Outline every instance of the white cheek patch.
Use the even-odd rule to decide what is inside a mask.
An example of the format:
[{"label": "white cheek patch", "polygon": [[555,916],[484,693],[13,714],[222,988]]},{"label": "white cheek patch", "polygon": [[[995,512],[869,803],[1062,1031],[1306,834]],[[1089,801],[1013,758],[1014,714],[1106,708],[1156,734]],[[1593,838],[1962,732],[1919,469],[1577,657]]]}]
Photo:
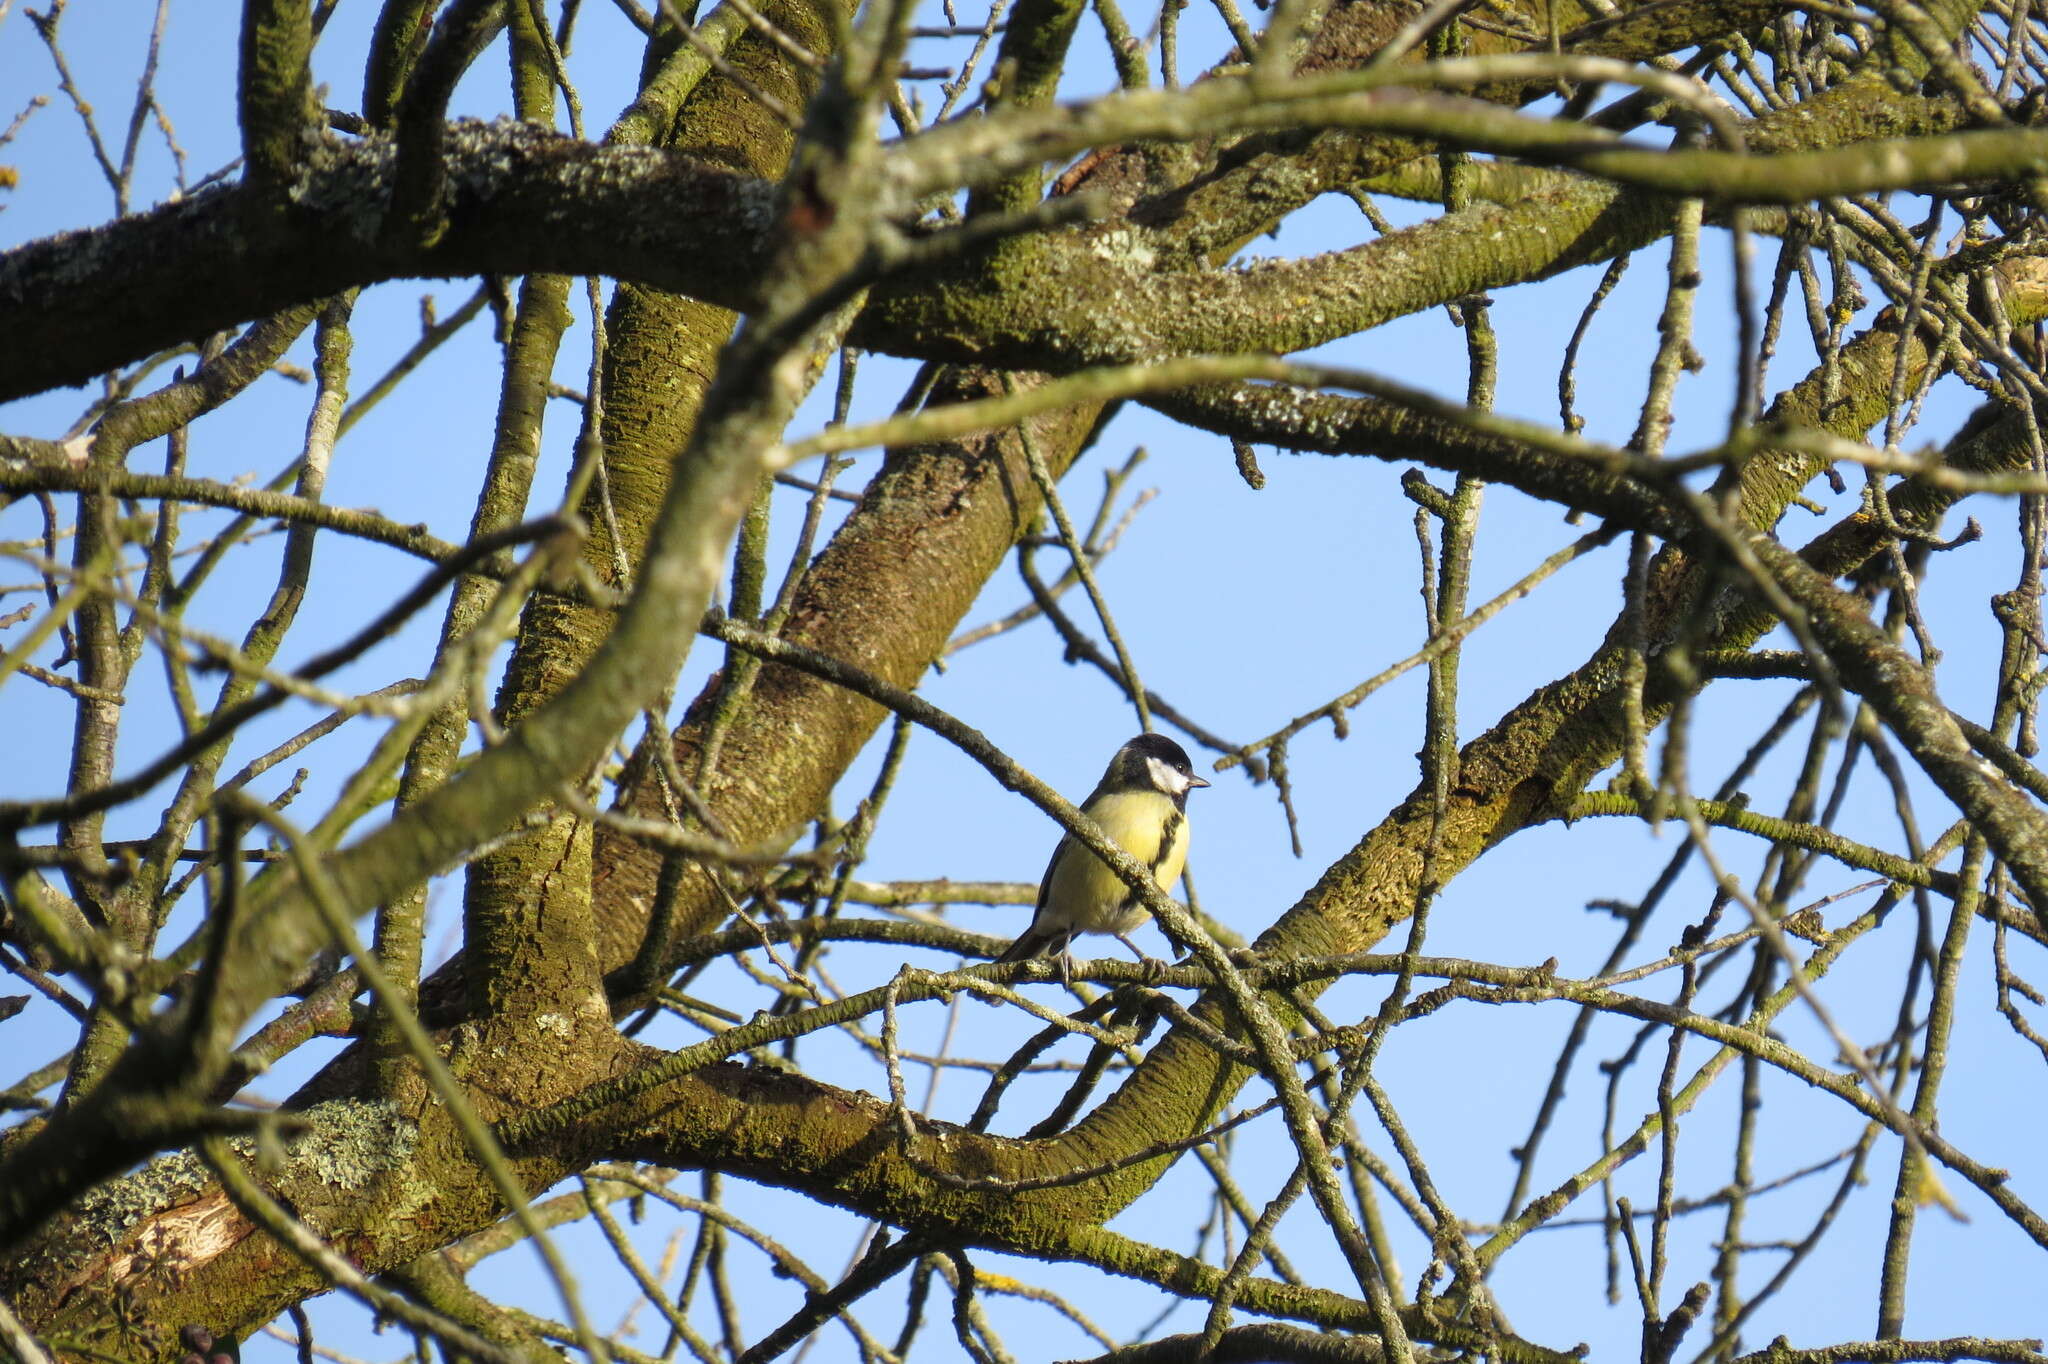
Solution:
[{"label": "white cheek patch", "polygon": [[1154,785],[1168,795],[1179,795],[1190,789],[1191,783],[1189,776],[1180,772],[1167,763],[1156,757],[1148,756],[1147,761],[1148,772]]}]

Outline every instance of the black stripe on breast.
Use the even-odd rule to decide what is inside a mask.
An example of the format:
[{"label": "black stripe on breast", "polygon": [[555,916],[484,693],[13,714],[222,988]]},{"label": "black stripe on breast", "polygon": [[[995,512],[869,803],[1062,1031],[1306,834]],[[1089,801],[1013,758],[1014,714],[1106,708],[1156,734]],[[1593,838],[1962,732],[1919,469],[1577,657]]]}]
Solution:
[{"label": "black stripe on breast", "polygon": [[1177,809],[1168,815],[1162,827],[1159,844],[1149,868],[1156,873],[1171,855],[1182,835],[1186,817],[1181,810]]},{"label": "black stripe on breast", "polygon": [[[1157,874],[1184,833],[1185,815],[1177,809],[1168,814],[1162,825],[1160,839],[1154,855],[1148,864],[1148,870],[1153,873],[1153,881],[1157,883]],[[1126,886],[1124,895],[1118,903],[1118,910],[1125,911],[1136,908],[1142,903],[1142,895]]]}]

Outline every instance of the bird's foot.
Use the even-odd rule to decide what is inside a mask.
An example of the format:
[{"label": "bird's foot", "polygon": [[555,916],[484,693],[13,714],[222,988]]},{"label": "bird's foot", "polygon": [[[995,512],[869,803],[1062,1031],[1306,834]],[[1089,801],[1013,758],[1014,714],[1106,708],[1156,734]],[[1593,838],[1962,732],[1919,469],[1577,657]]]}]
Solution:
[{"label": "bird's foot", "polygon": [[1127,934],[1116,934],[1117,939],[1125,945],[1137,959],[1143,974],[1142,983],[1150,987],[1156,987],[1167,969],[1167,963],[1151,956],[1138,947]]}]

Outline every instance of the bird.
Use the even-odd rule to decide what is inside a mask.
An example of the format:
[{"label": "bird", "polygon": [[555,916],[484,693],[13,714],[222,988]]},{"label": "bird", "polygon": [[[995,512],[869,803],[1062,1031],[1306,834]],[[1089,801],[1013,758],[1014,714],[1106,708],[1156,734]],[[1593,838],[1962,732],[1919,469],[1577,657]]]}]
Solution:
[{"label": "bird", "polygon": [[[1110,839],[1150,869],[1160,890],[1168,892],[1183,873],[1189,842],[1185,805],[1189,791],[1212,784],[1194,773],[1190,759],[1178,743],[1162,735],[1147,733],[1134,737],[1117,750],[1098,784],[1081,805],[1082,812],[1095,820]],[[1149,959],[1127,936],[1151,917],[1140,896],[1070,833],[1059,840],[1040,883],[1034,916],[1026,930],[995,961],[1001,963],[1020,961],[1051,952],[1058,953],[1062,981],[1071,981],[1070,941],[1078,933],[1112,933],[1144,961]]]}]

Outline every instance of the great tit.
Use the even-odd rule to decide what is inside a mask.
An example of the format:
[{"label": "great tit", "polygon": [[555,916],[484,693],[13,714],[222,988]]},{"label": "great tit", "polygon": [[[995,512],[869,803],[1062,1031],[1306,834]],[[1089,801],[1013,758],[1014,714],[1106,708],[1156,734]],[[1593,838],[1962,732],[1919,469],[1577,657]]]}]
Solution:
[{"label": "great tit", "polygon": [[[1122,745],[1081,807],[1113,841],[1151,869],[1158,887],[1169,892],[1183,872],[1189,841],[1185,807],[1189,790],[1211,784],[1194,773],[1187,753],[1172,739],[1148,732]],[[1071,836],[1062,836],[1041,879],[1033,922],[995,961],[1014,962],[1054,951],[1059,954],[1063,980],[1070,970],[1069,943],[1077,933],[1112,933],[1142,959],[1145,955],[1126,937],[1150,917],[1141,900],[1107,865]]]}]

